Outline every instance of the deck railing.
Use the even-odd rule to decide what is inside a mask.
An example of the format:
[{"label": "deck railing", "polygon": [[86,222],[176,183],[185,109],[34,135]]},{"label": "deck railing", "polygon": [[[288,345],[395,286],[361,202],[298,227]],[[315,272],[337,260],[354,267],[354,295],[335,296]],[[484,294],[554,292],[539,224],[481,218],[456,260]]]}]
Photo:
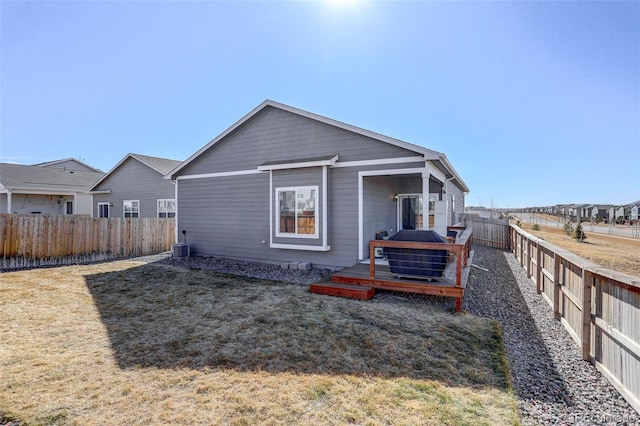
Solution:
[{"label": "deck railing", "polygon": [[588,261],[568,251],[555,246],[526,232],[514,225],[510,225],[510,237],[513,253],[536,286],[536,290],[553,309],[555,317],[559,319],[581,349],[582,358],[591,362],[635,409],[640,413],[640,278],[610,270]]},{"label": "deck railing", "polygon": [[[369,241],[370,260],[369,273],[369,279],[376,279],[375,251],[377,247],[388,248],[427,250],[444,251],[448,252],[448,263],[447,268],[452,265],[455,266],[455,277],[453,280],[456,287],[462,288],[463,284],[463,276],[462,272],[464,267],[469,266],[469,262],[471,251],[473,231],[473,227],[455,226],[451,226],[446,229],[451,232],[451,230],[459,231],[459,235],[454,242],[447,243],[429,242],[398,241],[386,240],[373,240]],[[460,310],[460,300],[457,300],[455,309]],[[450,275],[445,271],[444,276]],[[424,267],[428,269],[429,265]]]}]

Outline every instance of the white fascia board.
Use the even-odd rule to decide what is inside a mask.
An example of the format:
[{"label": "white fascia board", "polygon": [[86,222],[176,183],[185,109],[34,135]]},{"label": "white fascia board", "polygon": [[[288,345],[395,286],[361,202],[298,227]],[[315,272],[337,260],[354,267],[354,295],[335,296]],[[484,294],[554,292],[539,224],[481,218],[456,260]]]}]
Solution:
[{"label": "white fascia board", "polygon": [[335,154],[335,156],[329,159],[324,160],[308,161],[303,161],[292,163],[281,163],[265,165],[261,165],[257,167],[257,170],[262,171],[283,170],[299,168],[319,167],[326,166],[334,166],[336,163],[339,156]]},{"label": "white fascia board", "polygon": [[178,176],[175,180],[182,180],[201,179],[221,177],[237,176],[255,174],[260,174],[265,172],[255,169],[250,169],[248,170],[244,170],[225,172],[211,173],[190,175]]},{"label": "white fascia board", "polygon": [[396,164],[400,164],[418,162],[423,162],[427,159],[423,156],[413,156],[411,157],[401,157],[381,159],[369,160],[350,161],[344,162],[337,162],[332,168],[358,167],[374,166],[381,165]]},{"label": "white fascia board", "polygon": [[64,190],[59,190],[55,188],[47,188],[43,189],[33,188],[14,188],[7,188],[14,194],[37,195],[67,195],[74,196],[79,193],[84,193],[83,190],[74,191]]},{"label": "white fascia board", "polygon": [[107,189],[103,190],[89,191],[85,192],[86,193],[93,195],[104,194],[109,194],[111,193],[111,189]]}]

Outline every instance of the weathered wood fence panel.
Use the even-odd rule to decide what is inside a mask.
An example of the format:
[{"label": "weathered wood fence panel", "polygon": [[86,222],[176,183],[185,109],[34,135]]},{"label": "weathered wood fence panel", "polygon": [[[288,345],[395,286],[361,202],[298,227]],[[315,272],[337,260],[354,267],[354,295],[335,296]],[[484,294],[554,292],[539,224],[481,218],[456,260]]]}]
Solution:
[{"label": "weathered wood fence panel", "polygon": [[463,215],[462,219],[462,223],[466,226],[473,228],[473,243],[485,246],[502,249],[508,249],[510,243],[507,219],[487,218],[476,215]]},{"label": "weathered wood fence panel", "polygon": [[537,291],[552,307],[555,314],[581,349],[583,359],[590,361],[635,409],[640,413],[640,278],[610,270],[600,266],[527,233],[517,226],[509,225],[512,251],[536,286]]},{"label": "weathered wood fence panel", "polygon": [[86,216],[56,216],[0,214],[0,270],[70,264],[93,261],[99,261],[160,253],[169,250],[174,242],[175,218],[93,218]]}]

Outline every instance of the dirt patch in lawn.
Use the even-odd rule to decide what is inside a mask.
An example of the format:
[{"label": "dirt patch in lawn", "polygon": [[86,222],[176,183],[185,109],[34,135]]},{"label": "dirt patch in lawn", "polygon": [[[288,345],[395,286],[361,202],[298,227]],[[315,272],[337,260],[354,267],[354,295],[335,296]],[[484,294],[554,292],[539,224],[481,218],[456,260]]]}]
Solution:
[{"label": "dirt patch in lawn", "polygon": [[499,326],[493,320],[455,313],[423,302],[384,296],[366,302],[311,294],[306,286],[226,276],[218,273],[130,261],[103,264],[16,272],[0,275],[0,342],[0,366],[4,374],[0,386],[0,410],[30,423],[49,424],[159,424],[316,424],[513,424],[518,421],[516,405],[510,385]]}]

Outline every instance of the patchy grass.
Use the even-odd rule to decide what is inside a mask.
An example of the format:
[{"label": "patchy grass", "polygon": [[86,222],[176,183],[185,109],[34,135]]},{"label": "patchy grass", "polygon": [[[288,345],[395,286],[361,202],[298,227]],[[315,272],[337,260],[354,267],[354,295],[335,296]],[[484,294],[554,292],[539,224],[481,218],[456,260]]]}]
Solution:
[{"label": "patchy grass", "polygon": [[516,402],[511,389],[499,326],[492,320],[448,312],[419,300],[382,295],[366,302],[311,294],[306,286],[237,278],[215,273],[133,261],[15,272],[0,275],[0,372],[0,413],[10,414],[29,424],[295,424],[453,424],[494,425],[518,423]]},{"label": "patchy grass", "polygon": [[579,242],[569,236],[560,228],[539,225],[541,229],[535,230],[528,226],[524,230],[552,244],[570,251],[583,258],[591,261],[609,269],[640,277],[640,240],[629,238],[606,235],[589,231],[589,225],[583,224],[583,230],[588,238],[583,242]]}]

